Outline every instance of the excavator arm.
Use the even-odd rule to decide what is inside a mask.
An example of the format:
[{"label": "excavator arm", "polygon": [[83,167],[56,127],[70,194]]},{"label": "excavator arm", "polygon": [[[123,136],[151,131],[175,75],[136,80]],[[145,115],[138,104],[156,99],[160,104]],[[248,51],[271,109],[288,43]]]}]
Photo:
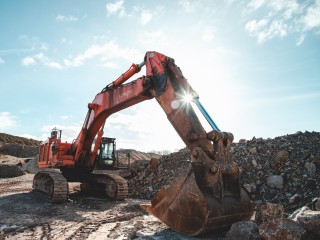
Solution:
[{"label": "excavator arm", "polygon": [[[75,165],[93,167],[95,163],[95,152],[90,151],[92,143],[96,135],[101,138],[105,121],[112,114],[145,100],[155,98],[167,116],[169,121],[191,152],[191,170],[179,179],[175,180],[170,186],[162,189],[153,197],[151,205],[142,205],[144,209],[161,220],[171,228],[186,235],[195,235],[229,226],[236,221],[249,220],[253,212],[253,207],[247,193],[240,185],[238,165],[232,160],[231,147],[233,137],[232,133],[221,132],[200,103],[198,94],[191,87],[179,68],[175,64],[173,59],[157,52],[146,52],[143,64],[133,64],[128,71],[101,91],[89,105],[88,113],[82,129],[73,146],[75,153]],[[191,105],[185,101],[185,96],[190,96],[213,128],[211,132],[206,132]],[[146,67],[146,75],[126,84],[123,83],[140,70],[144,63]]]},{"label": "excavator arm", "polygon": [[[93,167],[95,163],[95,151],[91,151],[91,147],[94,139],[98,133],[98,137],[95,143],[99,146],[99,140],[102,135],[104,124],[107,118],[114,113],[143,101],[150,99],[155,98],[166,114],[169,120],[181,138],[190,150],[197,146],[209,153],[212,149],[212,143],[207,139],[200,138],[198,139],[189,139],[196,134],[206,134],[206,133],[191,106],[184,101],[184,97],[191,94],[196,95],[196,94],[183,76],[178,67],[174,64],[174,60],[159,53],[155,52],[147,52],[145,56],[144,62],[138,65],[133,64],[130,69],[96,95],[95,99],[88,106],[88,111],[82,128],[72,147],[75,156],[74,160],[76,165],[84,165],[89,167]],[[123,84],[126,80],[139,71],[144,64],[146,65],[146,76],[143,76],[127,84]]]}]

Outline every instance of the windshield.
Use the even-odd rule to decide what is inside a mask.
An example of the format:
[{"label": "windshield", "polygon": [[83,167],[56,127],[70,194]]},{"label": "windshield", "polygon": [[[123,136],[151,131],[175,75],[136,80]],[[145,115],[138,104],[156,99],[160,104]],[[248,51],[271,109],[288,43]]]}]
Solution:
[{"label": "windshield", "polygon": [[101,149],[101,158],[104,159],[113,159],[113,143],[105,143],[107,144],[102,144]]}]

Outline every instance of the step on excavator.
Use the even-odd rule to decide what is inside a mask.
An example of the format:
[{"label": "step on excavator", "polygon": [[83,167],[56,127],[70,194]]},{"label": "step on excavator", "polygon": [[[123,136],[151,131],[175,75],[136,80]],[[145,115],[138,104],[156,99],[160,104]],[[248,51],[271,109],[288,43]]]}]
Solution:
[{"label": "step on excavator", "polygon": [[[101,145],[105,122],[108,117],[113,114],[143,101],[155,98],[166,115],[168,119],[191,153],[191,166],[189,172],[178,174],[169,186],[165,186],[153,196],[150,204],[142,204],[142,208],[166,224],[169,228],[186,235],[193,236],[229,227],[235,222],[249,220],[253,213],[253,205],[246,190],[241,186],[239,168],[233,159],[231,149],[233,138],[231,133],[220,131],[199,100],[199,96],[192,88],[173,59],[155,51],[145,53],[144,61],[139,64],[134,64],[123,74],[117,79],[103,88],[88,105],[88,111],[80,133],[72,143],[61,142],[61,131],[54,129],[48,139],[40,146],[38,164],[41,169],[35,176],[33,182],[34,190],[41,193],[53,202],[64,202],[68,196],[68,182],[81,182],[81,189],[94,194],[104,195],[115,200],[122,200],[128,197],[128,186],[126,180],[116,174],[106,173],[94,173],[94,169],[97,162],[99,149]],[[190,102],[191,100],[199,109],[212,128],[210,132],[205,131]],[[130,77],[139,72],[144,65],[146,66],[146,75],[125,84]]]}]

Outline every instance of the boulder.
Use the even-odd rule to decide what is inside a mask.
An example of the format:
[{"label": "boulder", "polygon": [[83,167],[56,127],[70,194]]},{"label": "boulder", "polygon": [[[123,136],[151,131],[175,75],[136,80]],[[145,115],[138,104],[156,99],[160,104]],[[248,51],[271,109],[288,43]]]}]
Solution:
[{"label": "boulder", "polygon": [[312,201],[312,207],[314,211],[320,211],[320,198],[314,198]]},{"label": "boulder", "polygon": [[39,170],[37,163],[37,158],[33,158],[35,159],[32,159],[28,161],[24,164],[21,167],[22,170],[28,173],[36,174]]},{"label": "boulder", "polygon": [[291,215],[287,218],[292,220],[294,221],[298,221],[298,216],[300,216],[304,213],[303,212],[310,210],[309,207],[305,206],[303,207],[299,209],[298,209],[291,214]]},{"label": "boulder", "polygon": [[272,175],[274,176],[270,176],[266,177],[267,185],[270,187],[274,187],[280,189],[284,188],[283,187],[283,177],[280,175]]},{"label": "boulder", "polygon": [[27,174],[22,170],[21,170],[19,166],[15,165],[12,165],[0,164],[0,178],[9,178],[21,176],[25,174]]},{"label": "boulder", "polygon": [[234,223],[231,227],[231,229],[227,233],[225,237],[226,240],[240,240],[238,239],[247,240],[257,240],[261,239],[259,235],[259,229],[256,223],[255,223],[251,221],[242,221],[244,222],[240,222]]},{"label": "boulder", "polygon": [[310,163],[306,163],[305,165],[307,176],[311,177],[311,178],[315,177],[316,173],[316,165],[312,162]]},{"label": "boulder", "polygon": [[252,155],[256,155],[257,153],[257,148],[256,147],[252,147],[254,148],[249,149],[249,153]]},{"label": "boulder", "polygon": [[279,169],[283,167],[288,160],[289,159],[289,155],[288,151],[282,150],[278,152],[277,153],[275,157],[271,162],[271,167],[274,169]]},{"label": "boulder", "polygon": [[304,228],[309,231],[320,239],[320,211],[317,211],[307,210],[303,212],[298,216],[297,217],[298,223]]},{"label": "boulder", "polygon": [[305,239],[307,235],[307,231],[295,221],[288,219],[274,219],[273,221],[267,222],[264,223],[259,226],[259,233],[262,239],[267,240],[285,240],[283,239],[298,240]]},{"label": "boulder", "polygon": [[283,205],[279,204],[276,204],[268,203],[264,205],[259,205],[258,204],[255,218],[258,225],[262,223],[271,221],[275,219],[282,218],[284,218],[285,214],[285,211]]},{"label": "boulder", "polygon": [[152,173],[156,176],[158,175],[157,168],[158,170],[159,160],[160,159],[155,158],[151,158],[150,163],[150,169]]}]

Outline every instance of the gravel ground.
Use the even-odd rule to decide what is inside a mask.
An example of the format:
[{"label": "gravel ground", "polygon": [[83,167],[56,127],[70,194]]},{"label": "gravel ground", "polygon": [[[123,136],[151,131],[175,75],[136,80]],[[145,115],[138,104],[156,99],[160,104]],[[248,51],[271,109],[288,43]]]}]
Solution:
[{"label": "gravel ground", "polygon": [[[131,199],[116,202],[108,199],[89,197],[74,190],[79,188],[76,183],[69,184],[70,196],[67,202],[60,204],[54,204],[48,201],[37,193],[32,192],[32,182],[33,174],[27,174],[22,176],[8,179],[0,179],[0,239],[141,239],[169,239],[178,240],[197,239],[190,237],[186,237],[167,228],[167,226],[159,221],[154,217],[149,215],[140,208],[140,204],[148,202],[147,200]],[[219,234],[213,234],[200,237],[200,239],[223,239],[224,233]]]}]

